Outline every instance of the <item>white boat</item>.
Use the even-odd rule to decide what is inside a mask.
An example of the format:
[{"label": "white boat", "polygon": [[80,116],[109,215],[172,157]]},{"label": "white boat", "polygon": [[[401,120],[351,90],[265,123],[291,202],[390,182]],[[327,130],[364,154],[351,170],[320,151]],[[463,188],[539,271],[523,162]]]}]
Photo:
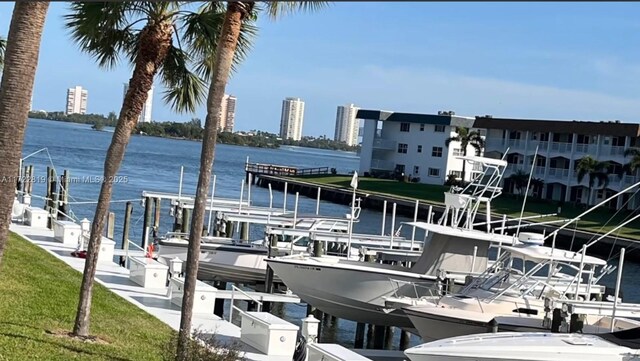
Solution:
[{"label": "white boat", "polygon": [[[488,249],[493,244],[514,244],[519,242],[511,236],[473,230],[474,220],[482,203],[490,211],[490,201],[501,194],[500,181],[507,161],[478,157],[464,157],[465,161],[472,163],[477,171],[473,182],[463,189],[453,189],[445,194],[446,211],[438,224],[423,222],[409,222],[404,225],[424,230],[426,235],[421,256],[411,267],[384,264],[356,262],[332,257],[316,257],[301,255],[274,258],[267,261],[278,277],[304,301],[324,312],[337,317],[365,323],[388,326],[413,327],[403,312],[386,309],[384,298],[396,294],[411,296],[415,294],[414,287],[396,287],[398,282],[417,282],[425,284],[426,288],[421,288],[419,296],[427,296],[438,291],[437,287],[448,278],[459,285],[464,283],[466,275],[483,273],[488,263]],[[490,228],[491,222],[489,211],[485,225]]]},{"label": "white boat", "polygon": [[631,330],[601,335],[567,334],[535,333],[524,333],[510,332],[494,334],[490,333],[457,337],[427,343],[405,350],[405,355],[412,361],[505,361],[509,360],[520,361],[635,361],[640,360],[639,345],[640,332],[636,328]]},{"label": "white boat", "polygon": [[[520,331],[537,332],[548,331],[551,326],[550,312],[552,308],[547,300],[551,300],[559,306],[563,300],[592,300],[603,299],[607,291],[605,287],[596,284],[603,275],[611,270],[604,261],[598,258],[538,245],[503,246],[504,253],[500,259],[481,276],[458,293],[446,295],[417,306],[402,308],[424,341],[486,332],[496,323],[499,331]],[[607,315],[595,314],[585,316],[583,333],[601,333],[610,331],[611,318]],[[617,317],[614,330],[622,330],[640,326],[639,322]],[[568,274],[559,274],[559,269],[573,269],[573,276]],[[599,302],[601,308],[613,307],[613,302]],[[521,264],[522,271],[513,266],[515,259]],[[497,269],[507,262],[512,265],[501,270]],[[587,281],[579,281],[584,274],[590,275]],[[596,267],[602,267],[598,275]],[[580,272],[580,264],[585,270]],[[575,301],[578,305],[583,301]]]}]

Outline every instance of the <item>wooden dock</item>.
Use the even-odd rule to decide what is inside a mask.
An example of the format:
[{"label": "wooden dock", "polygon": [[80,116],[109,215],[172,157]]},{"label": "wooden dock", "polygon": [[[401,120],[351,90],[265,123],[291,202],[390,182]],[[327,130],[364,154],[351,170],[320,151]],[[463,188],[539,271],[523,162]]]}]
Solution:
[{"label": "wooden dock", "polygon": [[301,168],[289,166],[257,163],[251,163],[247,162],[245,165],[246,179],[248,183],[251,175],[254,181],[258,178],[265,176],[290,176],[313,175],[329,174],[329,167]]}]

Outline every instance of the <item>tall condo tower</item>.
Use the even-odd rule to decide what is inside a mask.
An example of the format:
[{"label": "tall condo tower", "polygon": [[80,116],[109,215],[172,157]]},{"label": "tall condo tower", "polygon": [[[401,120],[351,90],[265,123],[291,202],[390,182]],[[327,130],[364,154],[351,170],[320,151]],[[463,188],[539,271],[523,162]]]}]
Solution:
[{"label": "tall condo tower", "polygon": [[[152,114],[153,92],[153,85],[148,93],[148,96],[138,120],[139,123],[147,123],[151,122],[152,118]],[[124,83],[123,90],[123,100],[129,88],[129,83]]]},{"label": "tall condo tower", "polygon": [[304,113],[304,107],[305,103],[299,98],[288,97],[283,100],[280,128],[280,137],[283,139],[287,139],[300,140],[302,137],[302,132]]},{"label": "tall condo tower", "polygon": [[222,100],[221,105],[221,119],[218,127],[218,131],[230,132],[234,132],[235,118],[235,114],[236,104],[237,98],[232,95],[225,94]]},{"label": "tall condo tower", "polygon": [[341,141],[347,143],[350,147],[358,144],[359,121],[355,118],[359,108],[350,103],[346,105],[337,107],[337,112],[336,119],[334,141]]},{"label": "tall condo tower", "polygon": [[67,95],[66,110],[65,114],[85,114],[87,109],[87,105],[88,91],[80,86],[76,86],[67,90]]}]

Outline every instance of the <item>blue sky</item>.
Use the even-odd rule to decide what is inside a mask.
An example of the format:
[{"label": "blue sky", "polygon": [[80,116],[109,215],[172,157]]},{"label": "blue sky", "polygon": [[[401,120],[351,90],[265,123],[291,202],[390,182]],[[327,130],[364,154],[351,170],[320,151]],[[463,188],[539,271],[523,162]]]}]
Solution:
[{"label": "blue sky", "polygon": [[[525,118],[639,121],[640,108],[640,3],[456,3],[348,2],[336,3],[318,13],[290,15],[277,21],[260,21],[261,30],[251,54],[230,81],[226,91],[238,97],[236,127],[240,130],[259,129],[277,132],[282,99],[289,96],[301,97],[306,103],[303,135],[333,135],[336,105],[352,103],[365,108],[431,113],[441,110],[453,110],[460,115],[485,115]],[[70,41],[62,22],[68,3],[52,3],[45,29],[34,93],[34,109],[63,110],[67,87],[81,85],[89,90],[88,112],[105,113],[118,111],[122,100],[122,85],[131,75],[126,64],[112,71],[101,70]],[[204,119],[204,107],[196,114],[174,114],[163,104],[157,88],[153,111],[153,120],[189,120],[193,115]],[[0,2],[0,33],[7,34],[13,4]]]}]

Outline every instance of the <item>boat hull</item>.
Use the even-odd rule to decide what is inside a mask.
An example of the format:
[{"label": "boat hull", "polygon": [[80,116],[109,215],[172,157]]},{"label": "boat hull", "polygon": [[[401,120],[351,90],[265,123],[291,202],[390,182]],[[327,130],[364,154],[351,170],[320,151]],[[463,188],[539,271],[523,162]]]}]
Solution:
[{"label": "boat hull", "polygon": [[398,293],[415,296],[415,292],[412,286],[398,288],[390,279],[408,282],[425,281],[417,275],[415,277],[394,275],[382,272],[376,272],[374,267],[366,271],[337,268],[321,265],[302,265],[290,263],[281,259],[271,259],[267,261],[274,271],[284,284],[305,302],[323,312],[339,318],[370,324],[388,326],[396,326],[413,330],[411,322],[401,310],[392,310],[385,308],[385,302],[384,298]]}]

